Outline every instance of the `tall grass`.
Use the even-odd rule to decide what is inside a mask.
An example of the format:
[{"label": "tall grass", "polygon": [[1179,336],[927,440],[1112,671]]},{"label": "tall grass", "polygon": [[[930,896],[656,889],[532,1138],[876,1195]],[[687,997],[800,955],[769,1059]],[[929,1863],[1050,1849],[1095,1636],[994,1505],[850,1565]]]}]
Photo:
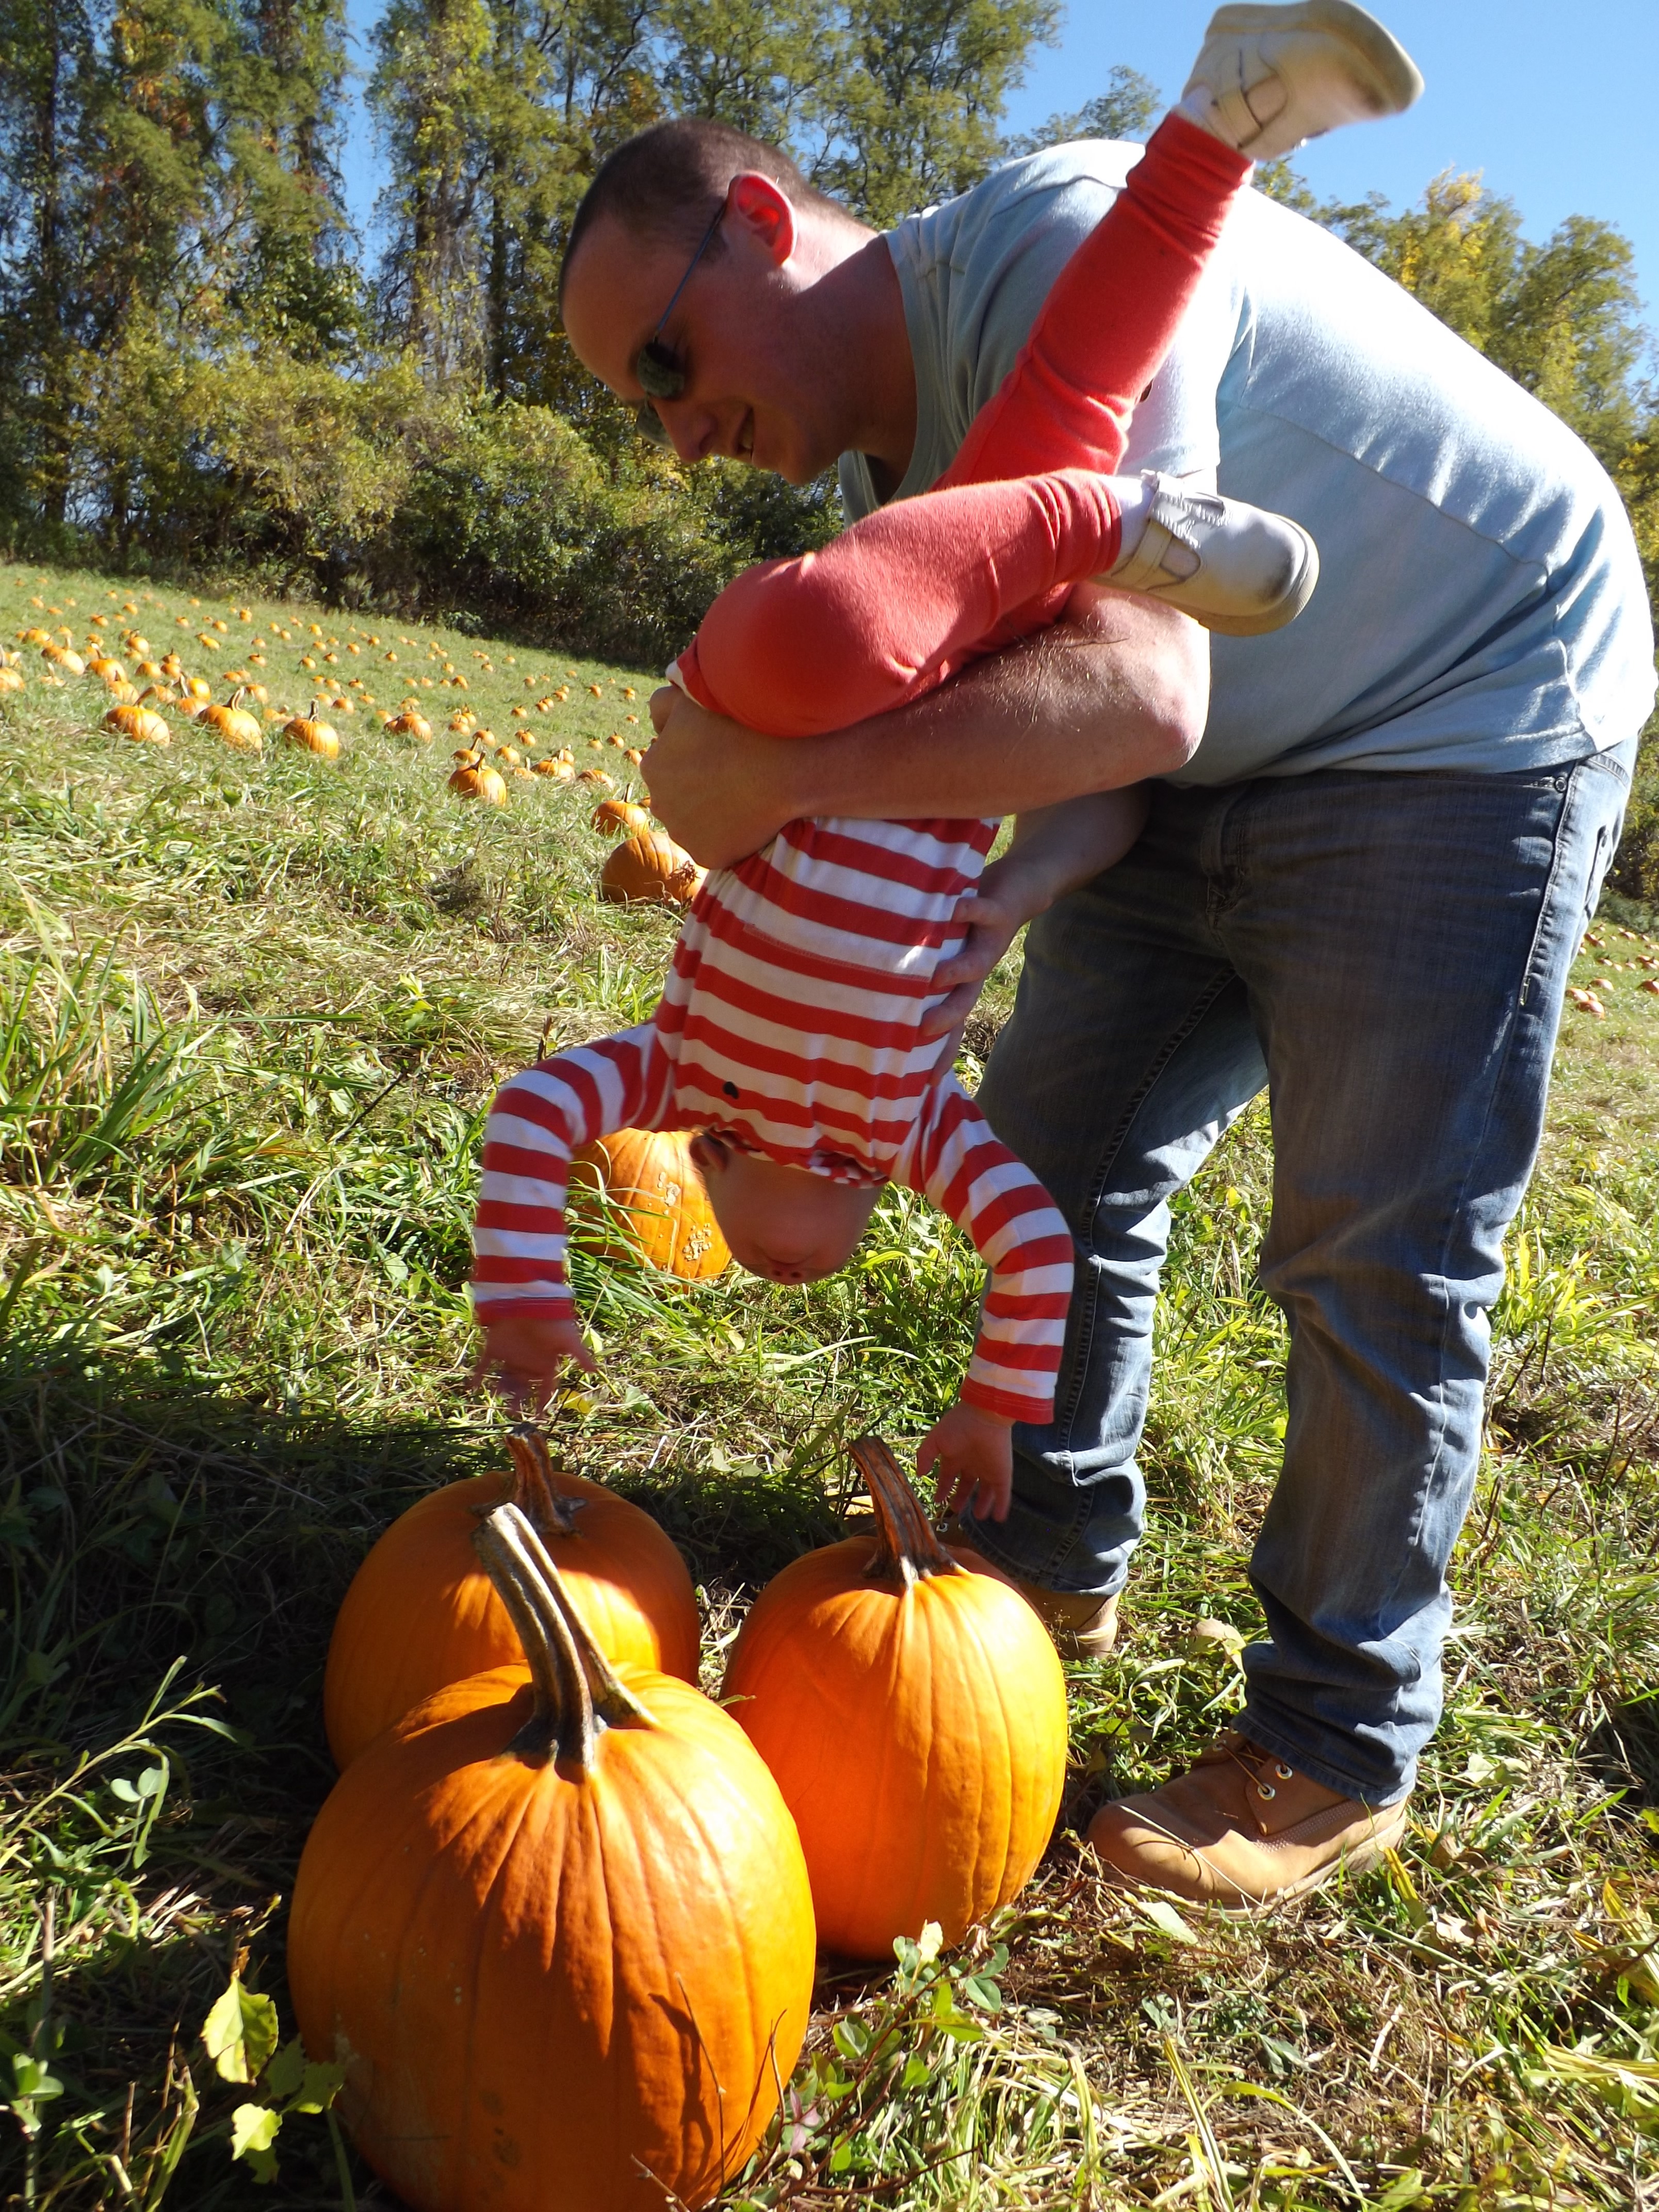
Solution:
[{"label": "tall grass", "polygon": [[[444,794],[446,760],[360,729],[337,767],[278,750],[248,761],[193,733],[158,754],[98,734],[88,695],[34,689],[0,713],[0,2154],[9,2203],[54,2208],[384,2204],[366,2173],[344,2182],[323,2118],[290,2118],[268,2187],[230,2156],[231,2112],[249,2093],[220,2078],[199,2032],[234,1969],[289,2019],[282,1974],[283,1908],[307,1826],[331,1780],[317,1699],[332,1609],[373,1536],[415,1495],[494,1462],[499,1411],[467,1395],[466,1243],[480,1117],[497,1078],[537,1048],[639,1018],[653,1003],[672,923],[595,902],[600,844],[571,792],[516,784],[508,812],[483,817]],[[1248,1115],[1177,1207],[1145,1458],[1155,1507],[1114,1660],[1071,1670],[1074,1764],[1061,1832],[1033,1889],[954,1960],[911,1954],[891,1976],[824,1976],[811,2041],[781,2125],[729,2202],[762,2206],[1496,2208],[1651,2203],[1659,2081],[1659,1566],[1654,1308],[1659,1267],[1659,1002],[1638,992],[1642,950],[1608,925],[1582,974],[1609,976],[1607,1022],[1573,1018],[1543,1168],[1510,1242],[1486,1464],[1462,1550],[1447,1723],[1428,1757],[1407,1842],[1381,1871],[1259,1921],[1206,1915],[1109,1893],[1075,1839],[1101,1796],[1161,1778],[1237,1708],[1239,1648],[1260,1622],[1243,1565],[1283,1435],[1283,1323],[1255,1279],[1272,1168],[1264,1115]],[[733,1279],[685,1289],[578,1249],[574,1273],[601,1364],[555,1416],[566,1458],[643,1499],[688,1553],[718,1646],[762,1580],[836,1527],[848,1499],[844,1440],[866,1425],[914,1439],[953,1390],[973,1330],[979,1273],[961,1237],[915,1200],[890,1194],[848,1270],[806,1292]],[[557,734],[580,746],[621,728],[620,672],[585,663]],[[104,605],[99,580],[0,572],[0,634],[24,623],[30,598]],[[501,651],[469,696],[498,721],[525,689]]]}]

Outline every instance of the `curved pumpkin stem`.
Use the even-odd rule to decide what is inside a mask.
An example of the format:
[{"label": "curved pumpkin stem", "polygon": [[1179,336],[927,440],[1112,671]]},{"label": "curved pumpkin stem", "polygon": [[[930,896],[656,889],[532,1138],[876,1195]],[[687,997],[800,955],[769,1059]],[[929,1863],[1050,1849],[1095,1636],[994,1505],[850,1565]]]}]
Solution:
[{"label": "curved pumpkin stem", "polygon": [[585,1778],[593,1767],[599,1735],[604,1728],[653,1723],[653,1717],[620,1682],[573,1607],[560,1576],[530,1522],[516,1505],[509,1503],[495,1509],[474,1532],[472,1544],[521,1641],[532,1680],[535,1710],[507,1748],[528,1759],[568,1765]]},{"label": "curved pumpkin stem", "polygon": [[890,1579],[896,1574],[907,1589],[921,1579],[966,1571],[942,1545],[905,1475],[884,1441],[870,1433],[853,1442],[849,1451],[871,1493],[880,1531],[880,1543],[868,1570],[872,1580]]},{"label": "curved pumpkin stem", "polygon": [[533,1424],[519,1424],[508,1431],[507,1441],[514,1471],[513,1502],[525,1513],[544,1540],[550,1536],[566,1537],[576,1533],[575,1515],[582,1501],[562,1498],[553,1486],[554,1467],[544,1436]]}]

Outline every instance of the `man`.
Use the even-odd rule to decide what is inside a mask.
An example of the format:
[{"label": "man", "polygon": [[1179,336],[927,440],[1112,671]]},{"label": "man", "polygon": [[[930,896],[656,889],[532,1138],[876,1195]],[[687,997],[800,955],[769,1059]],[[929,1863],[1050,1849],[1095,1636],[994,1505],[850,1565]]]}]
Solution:
[{"label": "man", "polygon": [[[1448,1562],[1478,1468],[1489,1310],[1502,1282],[1501,1241],[1531,1170],[1568,967],[1615,846],[1639,727],[1653,696],[1652,639],[1632,538],[1610,483],[1565,428],[1346,247],[1286,210],[1255,198],[1235,218],[1212,275],[1135,417],[1129,459],[1292,515],[1319,543],[1323,578],[1303,618],[1275,638],[1211,641],[1167,605],[1084,587],[1060,629],[986,662],[918,705],[828,738],[770,739],[659,694],[649,783],[659,815],[705,864],[739,859],[797,817],[1009,813],[1153,777],[1149,828],[1127,860],[1032,922],[1018,1003],[981,1093],[994,1127],[1054,1194],[1078,1239],[1080,1267],[1054,1423],[1017,1431],[1013,1512],[973,1536],[1087,1652],[1107,1649],[1145,1501],[1136,1462],[1170,1200],[1264,1082],[1272,1101],[1276,1188],[1261,1275],[1291,1324],[1285,1463],[1251,1562],[1269,1636],[1249,1649],[1241,1724],[1182,1778],[1098,1814],[1089,1839],[1121,1876],[1230,1904],[1291,1895],[1399,1838],[1419,1752],[1438,1723]],[[852,515],[930,486],[1011,366],[1041,301],[1139,149],[1088,143],[1009,165],[973,191],[877,237],[811,190],[784,157],[714,124],[673,123],[629,142],[599,175],[572,231],[564,319],[577,354],[688,460],[720,452],[805,483],[836,458]],[[971,992],[1025,920],[990,891],[956,980]]]}]

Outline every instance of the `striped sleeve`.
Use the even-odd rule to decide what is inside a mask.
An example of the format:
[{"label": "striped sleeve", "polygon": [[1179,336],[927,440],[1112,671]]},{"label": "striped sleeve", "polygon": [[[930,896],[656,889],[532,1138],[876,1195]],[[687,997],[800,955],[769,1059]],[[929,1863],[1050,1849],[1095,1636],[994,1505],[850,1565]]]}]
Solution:
[{"label": "striped sleeve", "polygon": [[953,1076],[937,1086],[922,1110],[914,1138],[896,1164],[894,1178],[919,1191],[970,1235],[990,1273],[973,1355],[960,1395],[963,1401],[999,1418],[1042,1423],[1050,1419],[1073,1279],[1075,1247],[1066,1222],[1040,1182],[993,1133],[981,1110]]},{"label": "striped sleeve", "polygon": [[556,1055],[514,1077],[499,1091],[485,1125],[481,1194],[474,1224],[472,1301],[480,1322],[520,1314],[564,1319],[574,1311],[566,1275],[565,1204],[571,1156],[582,1146],[623,1127],[657,1127],[671,1096],[670,1069],[653,1026],[647,1024]]}]

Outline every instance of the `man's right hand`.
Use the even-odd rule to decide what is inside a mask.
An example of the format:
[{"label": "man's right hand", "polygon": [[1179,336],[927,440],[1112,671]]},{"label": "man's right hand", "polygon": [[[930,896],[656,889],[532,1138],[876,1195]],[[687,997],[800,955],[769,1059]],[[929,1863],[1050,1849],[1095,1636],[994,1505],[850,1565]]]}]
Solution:
[{"label": "man's right hand", "polygon": [[789,790],[790,757],[816,741],[769,737],[705,709],[675,685],[664,685],[650,699],[650,713],[657,736],[642,764],[653,810],[673,838],[705,867],[727,867],[757,850],[802,811]]}]

